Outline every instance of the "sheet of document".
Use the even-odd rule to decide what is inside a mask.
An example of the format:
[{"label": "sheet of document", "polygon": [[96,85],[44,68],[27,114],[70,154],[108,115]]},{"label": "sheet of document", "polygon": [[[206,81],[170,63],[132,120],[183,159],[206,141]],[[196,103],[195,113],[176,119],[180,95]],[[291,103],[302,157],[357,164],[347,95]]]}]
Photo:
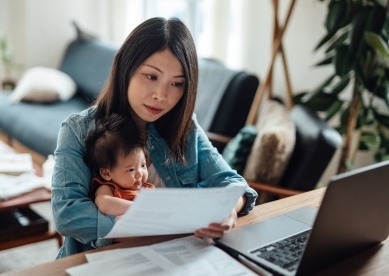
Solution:
[{"label": "sheet of document", "polygon": [[238,200],[243,194],[245,190],[245,186],[232,186],[234,187],[210,188],[199,189],[189,188],[148,189],[142,189],[136,198],[133,205],[128,210],[114,225],[105,238],[159,235],[177,234],[192,233],[196,230],[207,226],[213,222],[222,222],[228,217]]},{"label": "sheet of document", "polygon": [[184,275],[184,271],[180,268],[162,258],[149,247],[138,247],[121,254],[112,255],[110,258],[106,258],[97,262],[88,263],[66,269],[67,273],[72,276],[76,276],[93,275],[97,276],[102,275],[119,276],[124,275],[145,276],[150,275],[173,276]]},{"label": "sheet of document", "polygon": [[120,275],[175,275],[198,276],[219,275],[228,276],[239,275],[246,276],[257,275],[249,269],[218,248],[213,246],[203,240],[192,236],[191,236],[149,246],[122,249],[118,249],[88,254],[86,256],[88,263],[68,269],[65,271],[72,276],[91,275],[109,275],[113,276]]}]

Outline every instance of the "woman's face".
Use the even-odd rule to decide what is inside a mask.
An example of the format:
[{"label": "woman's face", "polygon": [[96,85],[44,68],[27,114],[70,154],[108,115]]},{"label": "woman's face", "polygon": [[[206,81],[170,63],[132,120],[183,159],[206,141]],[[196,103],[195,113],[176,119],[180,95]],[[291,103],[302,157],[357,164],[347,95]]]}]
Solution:
[{"label": "woman's face", "polygon": [[183,68],[180,61],[168,48],[162,51],[154,53],[139,66],[130,80],[127,93],[129,103],[131,107],[133,116],[136,121],[141,124],[145,124],[155,121],[171,110],[181,98],[184,92],[185,82],[185,78]]}]

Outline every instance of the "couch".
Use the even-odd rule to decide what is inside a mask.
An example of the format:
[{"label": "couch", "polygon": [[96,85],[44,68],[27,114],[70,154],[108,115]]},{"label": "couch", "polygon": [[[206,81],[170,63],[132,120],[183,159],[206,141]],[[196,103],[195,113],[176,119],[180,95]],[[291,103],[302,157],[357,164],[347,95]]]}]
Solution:
[{"label": "couch", "polygon": [[[85,34],[77,28],[77,37],[70,42],[64,53],[59,70],[70,76],[76,84],[77,92],[70,100],[51,103],[41,103],[21,102],[17,104],[12,104],[8,101],[8,97],[12,91],[6,91],[0,92],[0,131],[7,135],[11,142],[13,138],[34,152],[44,157],[54,153],[56,146],[58,132],[62,121],[71,114],[88,108],[100,92],[109,74],[110,68],[118,48],[116,45],[103,42],[98,39]],[[213,103],[213,111],[199,121],[206,131],[228,136],[235,136],[244,125],[259,82],[257,77],[246,72],[232,70],[212,59],[199,59],[199,88],[198,97],[202,103]],[[196,109],[201,111],[202,104],[196,104]],[[215,90],[219,90],[218,94],[215,98]]]}]

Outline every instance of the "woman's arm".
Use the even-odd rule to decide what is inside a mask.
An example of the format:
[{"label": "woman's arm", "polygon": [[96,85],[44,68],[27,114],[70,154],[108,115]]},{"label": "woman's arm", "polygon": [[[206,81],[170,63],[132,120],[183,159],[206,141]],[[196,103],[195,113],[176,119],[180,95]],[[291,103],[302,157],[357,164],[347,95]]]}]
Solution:
[{"label": "woman's arm", "polygon": [[241,197],[240,197],[236,205],[235,206],[235,211],[238,213],[240,213],[246,204],[246,196],[244,195]]},{"label": "woman's arm", "polygon": [[123,215],[132,204],[134,202],[120,198],[118,198],[113,196],[112,188],[108,185],[101,185],[97,190],[95,196],[95,203],[100,211],[101,212],[105,214],[115,216],[119,216]]},{"label": "woman's arm", "polygon": [[194,120],[195,128],[197,132],[197,148],[198,154],[199,180],[199,185],[205,187],[209,187],[238,186],[245,186],[246,188],[244,195],[240,198],[235,207],[236,212],[240,215],[245,215],[252,209],[258,196],[255,190],[249,187],[244,178],[238,174],[230,167],[209,140],[202,128],[198,125],[197,120]]},{"label": "woman's arm", "polygon": [[62,123],[59,133],[57,147],[55,151],[55,156],[56,162],[54,170],[52,186],[52,206],[56,230],[63,236],[69,236],[84,244],[89,244],[93,247],[103,246],[111,243],[111,240],[99,239],[105,236],[111,229],[114,223],[115,217],[100,213],[97,207],[88,196],[91,175],[90,170],[83,161],[83,156],[85,149],[83,140],[87,134],[87,123],[81,121],[86,119],[79,115],[73,115]]}]

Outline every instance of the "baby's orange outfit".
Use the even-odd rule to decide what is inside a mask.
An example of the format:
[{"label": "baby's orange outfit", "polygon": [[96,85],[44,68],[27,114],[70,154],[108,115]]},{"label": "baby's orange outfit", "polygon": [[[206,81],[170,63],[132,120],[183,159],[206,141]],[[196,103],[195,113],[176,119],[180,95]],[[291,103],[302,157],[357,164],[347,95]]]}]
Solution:
[{"label": "baby's orange outfit", "polygon": [[[123,189],[118,185],[112,182],[107,181],[99,177],[95,177],[91,180],[91,184],[90,191],[93,191],[93,196],[90,192],[91,198],[95,199],[94,198],[94,195],[99,185],[109,185],[113,187],[114,189],[114,197],[120,198],[132,201],[136,196],[138,193],[138,191],[131,190],[127,190]],[[141,188],[152,189],[156,187],[152,184],[147,182],[144,182]]]}]

